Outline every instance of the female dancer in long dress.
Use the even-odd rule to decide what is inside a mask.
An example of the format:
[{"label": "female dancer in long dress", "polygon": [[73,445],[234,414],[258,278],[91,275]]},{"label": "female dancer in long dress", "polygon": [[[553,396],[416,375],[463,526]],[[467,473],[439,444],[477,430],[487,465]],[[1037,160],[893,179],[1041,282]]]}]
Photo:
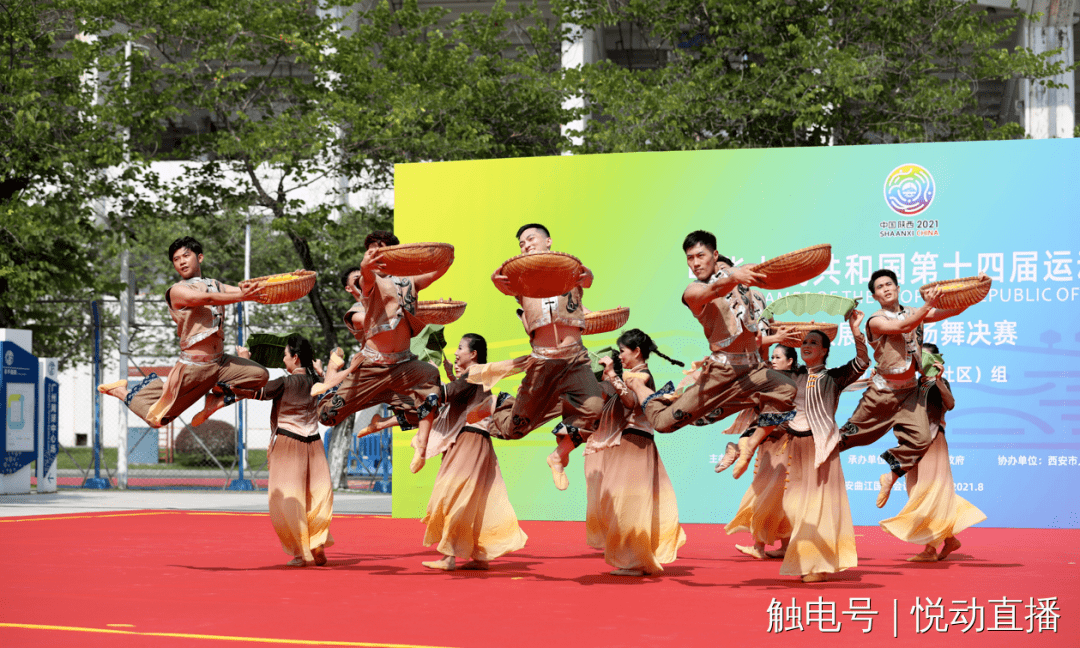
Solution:
[{"label": "female dancer in long dress", "polygon": [[847,317],[856,346],[856,357],[841,367],[826,370],[830,339],[822,332],[814,329],[805,336],[801,349],[803,364],[796,372],[796,417],[788,423],[788,481],[783,500],[783,507],[792,527],[790,539],[780,571],[782,575],[800,575],[804,582],[825,581],[827,573],[834,573],[858,565],[852,521],[838,447],[840,432],[834,420],[840,394],[844,387],[857,380],[870,364],[865,338],[859,329],[863,316],[862,311],[852,310]]},{"label": "female dancer in long dress", "polygon": [[[315,398],[309,394],[318,376],[313,361],[313,346],[304,338],[296,334],[289,336],[284,352],[284,362],[288,375],[270,381],[251,397],[260,400],[272,400],[271,425],[272,434],[268,453],[269,469],[269,510],[271,521],[285,552],[294,557],[287,564],[292,566],[323,565],[327,562],[325,549],[334,543],[329,531],[333,507],[333,490],[323,444],[319,436]],[[249,357],[249,352],[241,347],[237,352],[242,357]]]},{"label": "female dancer in long dress", "polygon": [[[586,528],[591,545],[604,549],[605,561],[615,568],[610,574],[624,576],[642,576],[663,571],[662,565],[674,561],[678,550],[686,541],[686,535],[679,523],[675,493],[653,439],[654,430],[643,413],[636,396],[616,373],[611,358],[604,358],[604,380],[602,384],[607,400],[596,432],[589,438],[585,452],[595,458],[589,458],[587,485],[591,505],[587,513]],[[617,339],[622,366],[645,380],[649,390],[656,389],[646,362],[652,352],[678,365],[683,365],[661,354],[650,337],[638,329],[630,329]]]},{"label": "female dancer in long dress", "polygon": [[[955,401],[947,381],[941,374],[944,366],[940,363],[933,363],[938,370],[934,377],[924,377],[922,388],[927,391],[927,410],[933,440],[928,450],[919,463],[906,474],[909,501],[896,516],[879,522],[882,529],[904,541],[924,545],[923,551],[906,559],[915,562],[931,562],[942,560],[961,546],[956,534],[974,524],[984,521],[986,517],[983,512],[956,493],[949,458],[949,451],[945,436],[944,414],[955,406]],[[937,355],[939,351],[936,345],[924,343],[921,350]]]},{"label": "female dancer in long dress", "polygon": [[[426,447],[426,458],[444,453],[423,522],[427,524],[424,545],[436,544],[444,559],[422,563],[425,567],[450,571],[456,569],[487,569],[489,561],[525,546],[528,536],[522,531],[510,502],[488,430],[490,416],[468,424],[468,414],[488,401],[491,394],[481,386],[467,382],[468,367],[486,362],[487,348],[484,338],[476,334],[465,334],[454,355],[458,378],[445,385],[445,404],[435,420]],[[458,558],[468,562],[457,564]]]},{"label": "female dancer in long dress", "polygon": [[[752,483],[741,500],[738,511],[725,528],[727,535],[745,531],[751,534],[754,545],[735,545],[736,549],[743,553],[758,559],[783,557],[791,534],[791,524],[784,511],[783,500],[787,477],[786,434],[775,431],[759,445]],[[777,344],[772,351],[770,359],[772,368],[791,377],[797,365],[797,352],[791,347]],[[766,551],[765,547],[777,541],[782,542],[779,549]],[[741,414],[737,422],[748,423],[753,420]],[[728,466],[718,467],[718,472]]]}]

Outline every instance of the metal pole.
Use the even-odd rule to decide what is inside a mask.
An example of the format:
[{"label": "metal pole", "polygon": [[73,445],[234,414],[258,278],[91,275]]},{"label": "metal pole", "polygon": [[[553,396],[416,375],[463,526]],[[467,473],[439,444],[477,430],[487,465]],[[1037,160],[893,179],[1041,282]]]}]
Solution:
[{"label": "metal pole", "polygon": [[101,395],[98,389],[101,382],[101,327],[98,303],[95,299],[91,304],[92,310],[92,320],[94,329],[93,382],[93,414],[94,456],[94,477],[84,480],[83,488],[106,489],[111,486],[108,481],[100,477],[101,441]]},{"label": "metal pole", "polygon": [[[228,490],[250,491],[255,490],[253,482],[244,477],[245,454],[243,416],[244,403],[241,399],[237,404],[237,435],[236,439],[237,447],[238,477],[229,484]],[[236,306],[237,318],[237,344],[242,346],[243,336],[244,317],[243,302],[238,302]]]},{"label": "metal pole", "polygon": [[[250,279],[251,241],[251,226],[249,221],[245,226],[245,255],[244,278],[246,280]],[[241,402],[241,408],[238,413],[240,415],[242,427],[246,431],[249,421],[249,409]],[[242,447],[240,451],[242,455],[242,466],[247,466],[246,442]],[[243,345],[242,336],[238,335],[238,344]]]},{"label": "metal pole", "polygon": [[[118,380],[124,380],[128,379],[129,353],[129,335],[130,307],[132,296],[132,287],[129,276],[129,252],[126,246],[126,236],[122,242],[124,247],[121,253],[121,281],[125,286],[125,294],[120,300],[120,342]],[[117,469],[117,484],[120,489],[126,489],[128,478],[128,408],[122,404],[119,408],[118,462]]]}]

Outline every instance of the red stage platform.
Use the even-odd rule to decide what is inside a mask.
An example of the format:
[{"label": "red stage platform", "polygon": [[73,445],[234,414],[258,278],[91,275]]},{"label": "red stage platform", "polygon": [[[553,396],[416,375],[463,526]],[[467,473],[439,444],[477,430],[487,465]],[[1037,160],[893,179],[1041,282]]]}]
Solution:
[{"label": "red stage platform", "polygon": [[601,555],[585,546],[583,522],[521,522],[530,537],[527,548],[493,563],[491,572],[434,572],[419,564],[438,555],[420,546],[424,527],[417,521],[373,516],[336,516],[331,528],[337,544],[329,550],[327,567],[287,568],[266,514],[135,511],[0,519],[0,547],[6,562],[0,594],[0,646],[156,646],[275,645],[406,646],[490,648],[668,646],[863,646],[867,641],[896,646],[1080,646],[1080,530],[969,529],[960,536],[965,546],[943,563],[911,564],[903,559],[919,550],[872,528],[857,528],[860,565],[826,583],[809,585],[778,575],[779,561],[753,561],[733,549],[747,537],[727,537],[718,525],[687,525],[688,544],[663,575],[644,578],[613,577]]}]

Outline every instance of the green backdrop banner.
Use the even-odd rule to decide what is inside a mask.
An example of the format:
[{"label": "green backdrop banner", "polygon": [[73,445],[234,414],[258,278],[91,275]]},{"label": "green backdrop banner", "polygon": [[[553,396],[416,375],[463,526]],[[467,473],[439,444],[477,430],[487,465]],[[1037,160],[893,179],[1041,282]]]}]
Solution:
[{"label": "green backdrop banner", "polygon": [[[833,259],[826,273],[794,289],[767,292],[769,301],[794,292],[817,292],[861,298],[866,313],[877,309],[865,286],[873,269],[891,267],[900,277],[902,304],[921,305],[917,288],[931,281],[986,273],[995,280],[988,299],[959,316],[927,327],[926,338],[941,347],[958,406],[946,419],[956,488],[989,516],[987,526],[1074,527],[1078,525],[1076,498],[1060,496],[1080,486],[1080,334],[1076,316],[1080,290],[1080,230],[1075,223],[1080,211],[1080,141],[1036,141],[632,154],[400,165],[396,169],[396,231],[403,242],[442,241],[456,245],[455,265],[421,299],[452,298],[469,302],[463,318],[445,329],[451,347],[467,331],[487,337],[492,361],[527,354],[529,346],[511,298],[498,293],[489,278],[504,260],[519,253],[515,233],[520,224],[540,221],[552,231],[553,249],[577,255],[596,277],[583,302],[591,310],[629,306],[629,324],[651,334],[665,353],[688,363],[708,354],[701,328],[679,299],[690,278],[680,243],[689,231],[705,228],[718,236],[720,253],[749,264],[810,244],[831,243]],[[725,422],[657,436],[659,450],[674,483],[683,522],[726,522],[752,479],[715,474],[712,468],[728,440]],[[581,520],[585,512],[585,494],[580,451],[571,458],[569,491],[556,491],[543,458],[555,447],[550,424],[519,441],[495,443],[512,502],[522,519]],[[884,512],[874,507],[876,478],[887,469],[878,455],[893,444],[891,434],[873,446],[845,453],[842,458],[855,524],[871,524],[900,510],[906,496],[893,497]],[[408,473],[409,433],[395,436],[394,516],[422,517],[438,466],[435,460],[418,475]],[[849,332],[843,326],[830,356],[831,367],[847,361],[854,353]],[[679,369],[655,357],[650,364],[659,381],[681,379]],[[842,425],[855,406],[858,394],[843,396],[837,418]],[[618,333],[586,337],[591,349],[613,344]],[[515,391],[520,375],[497,386],[496,391]]]}]

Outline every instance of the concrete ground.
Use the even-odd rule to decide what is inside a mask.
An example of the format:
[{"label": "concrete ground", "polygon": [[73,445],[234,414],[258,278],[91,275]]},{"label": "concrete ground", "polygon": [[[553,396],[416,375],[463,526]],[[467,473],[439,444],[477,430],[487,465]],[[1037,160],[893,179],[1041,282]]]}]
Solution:
[{"label": "concrete ground", "polygon": [[[136,510],[183,510],[249,512],[267,512],[267,491],[249,492],[217,491],[167,491],[62,489],[55,493],[8,495],[0,495],[0,517],[12,517]],[[391,494],[348,491],[339,491],[334,493],[334,512],[342,514],[368,514],[391,515]]]}]

